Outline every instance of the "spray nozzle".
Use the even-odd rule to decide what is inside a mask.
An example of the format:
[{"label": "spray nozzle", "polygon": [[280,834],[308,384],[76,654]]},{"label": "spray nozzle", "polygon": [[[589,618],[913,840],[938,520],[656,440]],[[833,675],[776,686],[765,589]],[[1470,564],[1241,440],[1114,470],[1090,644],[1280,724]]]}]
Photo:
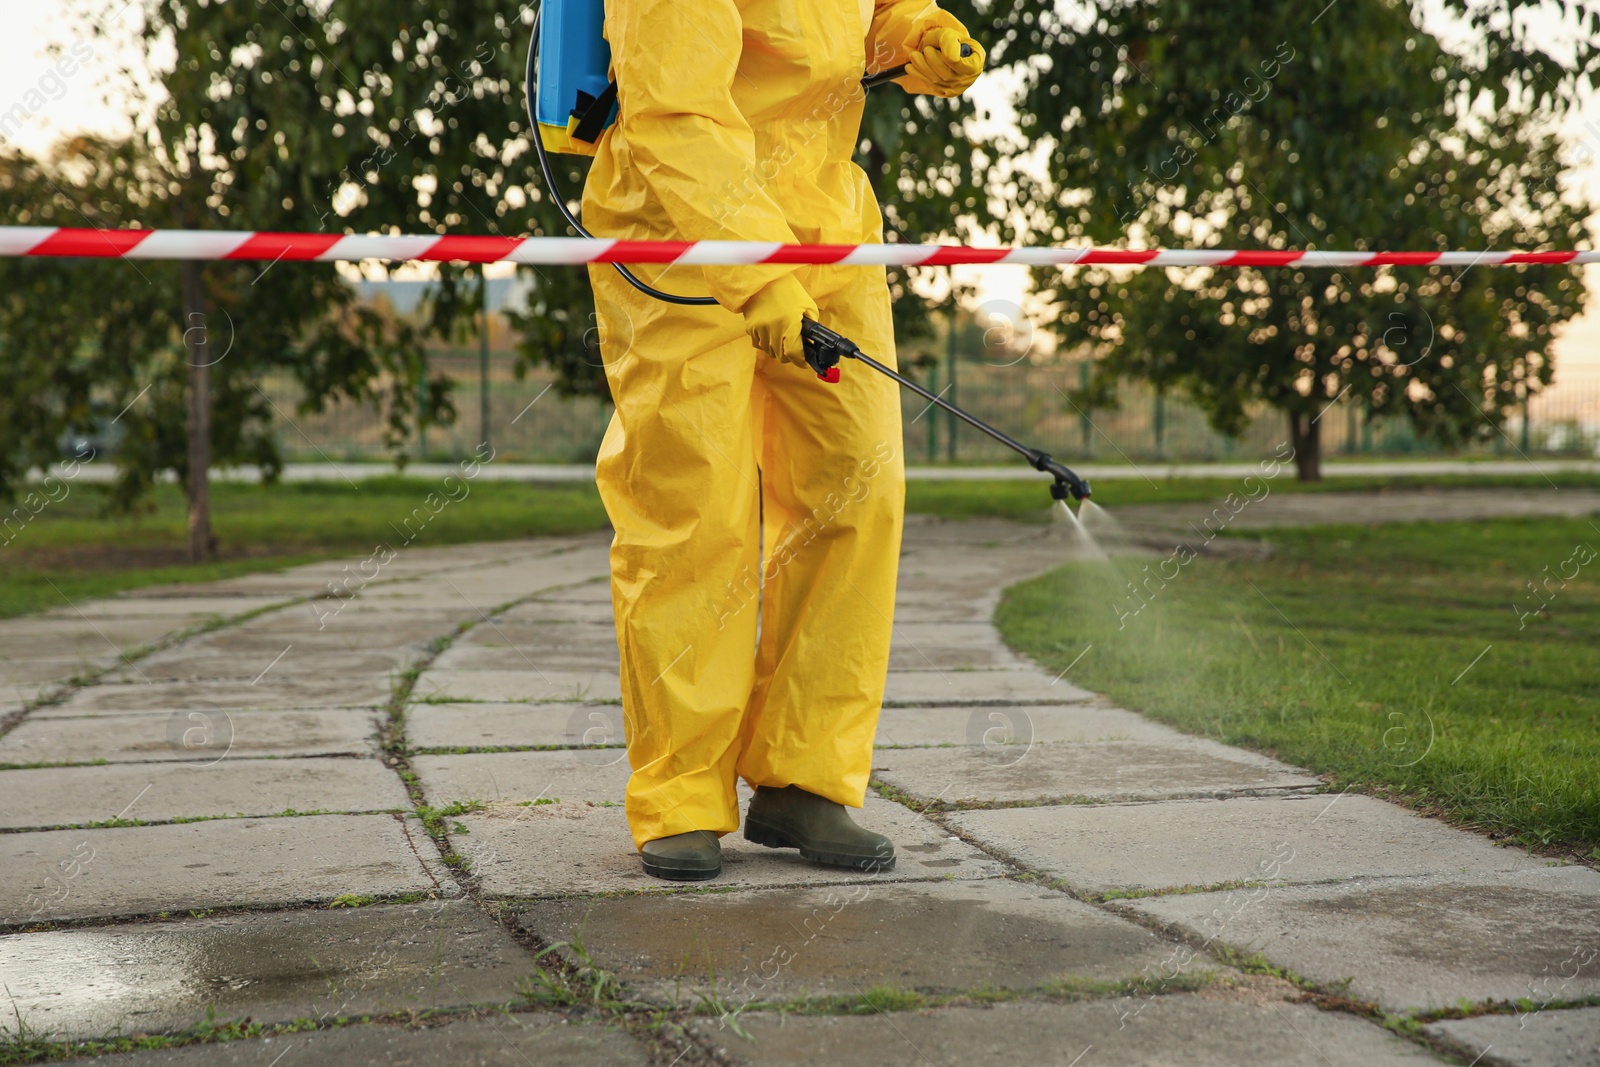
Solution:
[{"label": "spray nozzle", "polygon": [[1036,470],[1054,475],[1055,480],[1051,487],[1051,495],[1055,500],[1066,501],[1068,497],[1080,501],[1090,498],[1092,492],[1089,483],[1045,453],[1040,452],[1028,457]]}]

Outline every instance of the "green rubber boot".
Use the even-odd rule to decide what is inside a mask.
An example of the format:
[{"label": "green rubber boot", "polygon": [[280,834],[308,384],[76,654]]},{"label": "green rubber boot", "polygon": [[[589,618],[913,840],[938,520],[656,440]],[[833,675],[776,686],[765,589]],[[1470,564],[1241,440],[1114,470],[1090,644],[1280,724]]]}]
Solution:
[{"label": "green rubber boot", "polygon": [[698,881],[714,879],[721,873],[721,852],[717,835],[709,831],[697,830],[648,841],[640,850],[645,872],[653,877],[682,881]]},{"label": "green rubber boot", "polygon": [[895,865],[894,846],[886,837],[860,827],[852,820],[844,806],[791,785],[783,788],[757,787],[745,819],[743,836],[753,843],[776,848],[798,848],[802,857],[823,864],[871,872],[892,870]]}]

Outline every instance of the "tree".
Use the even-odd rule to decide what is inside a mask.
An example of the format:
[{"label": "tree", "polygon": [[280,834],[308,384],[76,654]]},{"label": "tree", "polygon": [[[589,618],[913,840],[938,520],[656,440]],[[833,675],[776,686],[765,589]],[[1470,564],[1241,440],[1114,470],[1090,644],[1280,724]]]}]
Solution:
[{"label": "tree", "polygon": [[[106,462],[99,449],[114,443],[119,473],[110,498],[115,506],[127,508],[149,489],[160,470],[176,470],[191,489],[205,480],[189,476],[190,441],[185,431],[193,359],[183,345],[220,324],[184,319],[180,264],[106,260],[10,260],[0,263],[0,336],[5,337],[6,418],[0,419],[0,495],[11,500],[29,469],[62,459],[64,437],[79,436],[98,442],[94,455],[74,458]],[[119,144],[83,137],[63,147],[61,163],[49,165],[14,154],[0,158],[1,214],[11,224],[86,226],[109,230],[142,225],[170,225],[172,210],[163,168],[136,142]],[[268,403],[245,372],[260,359],[261,335],[248,339],[219,330],[215,374],[206,409],[217,413],[205,448],[226,463],[257,463],[270,477],[279,465],[275,444],[267,431]],[[207,518],[201,515],[192,554],[207,559],[211,550]],[[280,332],[269,327],[260,331],[269,346]],[[272,290],[265,288],[254,296],[272,300]]]},{"label": "tree", "polygon": [[[60,458],[60,439],[70,432],[113,430],[118,474],[110,502],[131,508],[164,470],[176,471],[191,493],[192,557],[207,559],[213,550],[205,502],[206,463],[255,463],[270,480],[282,466],[272,426],[285,416],[260,386],[268,372],[287,373],[303,390],[299,412],[313,412],[340,398],[387,407],[390,444],[399,446],[418,417],[414,399],[426,387],[428,421],[449,420],[448,382],[437,376],[425,383],[420,333],[366,308],[332,264],[208,263],[201,267],[158,262],[12,261],[0,265],[10,415],[0,426],[0,496],[10,500],[27,471]],[[327,150],[296,158],[286,150],[285,129],[296,129],[307,105],[304,85],[278,84],[287,92],[253,91],[250,73],[270,87],[273,70],[244,58],[234,81],[215,78],[197,57],[249,56],[244,36],[256,20],[246,6],[174,3],[145,4],[146,38],[179,46],[180,61],[159,76],[162,104],[124,144],[86,137],[61,146],[48,162],[10,154],[1,159],[0,221],[12,224],[156,228],[293,230],[315,228],[314,199],[303,194],[340,173]],[[207,25],[217,36],[194,35],[200,12],[224,19]],[[207,424],[204,435],[186,431],[196,415]],[[197,360],[196,339],[211,340],[203,361]]]},{"label": "tree", "polygon": [[[117,414],[148,383],[149,369],[142,354],[170,345],[176,323],[174,309],[154,283],[144,284],[136,264],[105,260],[76,261],[0,259],[0,500],[15,502],[31,469],[47,466],[67,456],[82,462],[95,462],[106,433],[127,431]],[[103,221],[105,201],[90,192],[126,161],[103,144],[81,142],[75,153],[80,160],[98,159],[102,165],[80,169],[76,180],[17,153],[0,154],[0,221],[13,225],[81,225]],[[86,443],[80,447],[68,447],[74,437]]]},{"label": "tree", "polygon": [[[569,232],[543,187],[528,137],[521,86],[532,11],[476,0],[436,10],[372,0],[324,0],[259,6],[206,0],[137,0],[144,55],[174,55],[172,68],[153,72],[156,105],[127,144],[80,141],[52,164],[13,159],[14,176],[36,191],[37,205],[13,198],[0,210],[5,222],[340,232],[563,234]],[[338,269],[328,264],[208,264],[196,275],[174,263],[8,262],[11,373],[29,402],[1,432],[0,494],[9,494],[26,469],[58,458],[58,440],[72,426],[116,424],[119,474],[113,503],[131,507],[165,470],[176,471],[189,489],[197,559],[209,554],[204,484],[206,463],[255,463],[271,479],[282,465],[271,427],[291,414],[275,410],[260,384],[267,374],[288,372],[304,391],[299,412],[314,412],[342,398],[378,404],[388,411],[391,445],[398,448],[421,419],[440,423],[453,417],[448,381],[427,373],[421,345],[426,332],[444,337],[480,311],[467,266],[441,264],[421,332],[360,305]],[[954,152],[969,104],[910,98],[892,87],[873,95],[863,158],[889,207],[888,226],[899,239],[924,240],[950,231],[957,216],[986,217],[973,151]],[[530,305],[510,317],[520,333],[518,372],[540,362],[555,369],[561,394],[605,395],[592,300],[584,271],[528,267]],[[925,301],[909,286],[913,271],[892,271],[903,338],[929,337]],[[561,159],[567,195],[581,190],[583,161]],[[91,4],[79,14],[86,32],[111,33]],[[62,364],[51,331],[70,339],[80,361]],[[185,351],[202,338],[210,351]]]},{"label": "tree", "polygon": [[[1410,7],[1390,0],[1345,0],[1318,20],[1285,0],[1262,0],[1229,6],[1226,18],[1199,6],[1102,0],[1080,25],[1037,9],[1014,14],[1015,41],[1036,44],[1023,96],[1024,132],[1051,145],[1049,174],[1023,191],[1035,208],[1034,224],[1054,241],[1133,242],[1141,246],[1371,249],[1567,248],[1582,240],[1588,206],[1558,190],[1558,143],[1548,131],[1562,104],[1556,86],[1587,76],[1594,55],[1580,53],[1579,73],[1531,90],[1531,79],[1549,73],[1537,57],[1506,51],[1491,34],[1480,63],[1453,57],[1417,25]],[[1134,376],[1192,397],[1219,430],[1238,434],[1261,403],[1283,412],[1302,480],[1320,477],[1320,413],[1341,396],[1363,401],[1374,415],[1404,414],[1423,436],[1451,445],[1498,434],[1506,412],[1551,379],[1551,331],[1582,308],[1582,283],[1572,267],[1480,269],[1121,271],[1047,272],[1058,328],[1068,344],[1088,344],[1102,357],[1085,402],[1107,402],[1115,379]]]}]

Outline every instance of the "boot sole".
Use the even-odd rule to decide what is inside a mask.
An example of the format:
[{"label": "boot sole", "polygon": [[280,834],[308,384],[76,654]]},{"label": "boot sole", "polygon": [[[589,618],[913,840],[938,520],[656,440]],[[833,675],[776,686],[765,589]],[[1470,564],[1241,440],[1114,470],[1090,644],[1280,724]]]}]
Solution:
[{"label": "boot sole", "polygon": [[717,878],[721,872],[720,865],[713,869],[703,869],[683,868],[664,866],[642,859],[643,868],[646,874],[658,878],[677,881],[707,881]]},{"label": "boot sole", "polygon": [[751,819],[747,816],[744,827],[743,836],[750,842],[772,848],[797,848],[803,858],[822,864],[872,873],[891,871],[895,866],[894,856],[885,859],[875,856],[863,856],[821,851],[809,848],[778,828]]}]

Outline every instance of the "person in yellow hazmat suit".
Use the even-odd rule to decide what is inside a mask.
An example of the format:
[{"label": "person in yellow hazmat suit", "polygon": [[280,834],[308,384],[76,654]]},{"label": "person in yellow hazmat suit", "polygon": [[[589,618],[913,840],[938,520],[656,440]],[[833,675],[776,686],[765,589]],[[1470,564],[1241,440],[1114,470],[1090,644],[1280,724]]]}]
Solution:
[{"label": "person in yellow hazmat suit", "polygon": [[[893,867],[893,844],[854,823],[845,809],[863,805],[888,663],[904,497],[899,398],[894,382],[875,374],[847,372],[837,385],[821,382],[803,361],[801,318],[817,319],[892,365],[894,350],[889,298],[882,266],[695,266],[639,270],[650,285],[688,296],[709,292],[718,306],[677,306],[637,292],[608,265],[591,266],[606,374],[616,409],[598,456],[597,483],[616,533],[610,558],[630,777],[625,810],[647,873],[664,878],[700,881],[721,872],[720,836],[739,828],[737,777],[754,787],[744,836],[764,846],[796,848],[810,860],[868,871]],[[882,241],[882,221],[866,175],[852,162],[864,105],[863,75],[908,63],[902,89],[950,97],[966,91],[981,72],[985,54],[956,19],[924,0],[606,0],[605,20],[620,111],[600,142],[583,196],[583,218],[595,235],[614,238],[852,244]]]}]

